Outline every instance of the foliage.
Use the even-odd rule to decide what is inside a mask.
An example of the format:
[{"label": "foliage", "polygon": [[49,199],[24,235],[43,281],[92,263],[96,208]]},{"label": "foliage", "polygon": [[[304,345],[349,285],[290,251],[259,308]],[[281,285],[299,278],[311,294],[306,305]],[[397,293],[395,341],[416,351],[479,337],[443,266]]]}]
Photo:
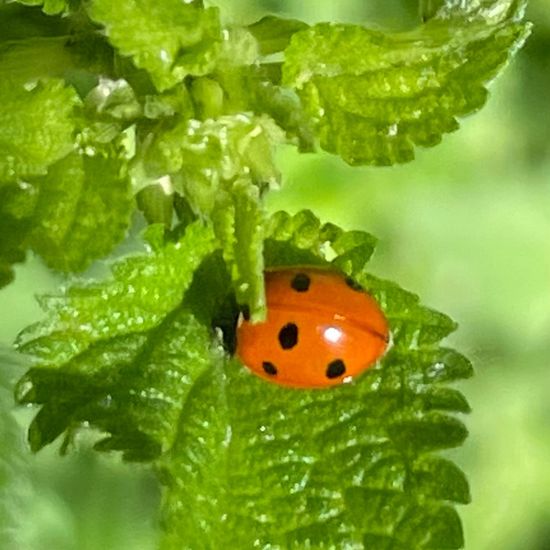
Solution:
[{"label": "foliage", "polygon": [[[485,84],[494,77],[525,38],[527,27],[520,21],[524,3],[507,1],[432,4],[426,22],[413,32],[391,34],[351,25],[307,25],[271,15],[248,27],[222,29],[217,8],[203,8],[202,2],[123,3],[63,1],[31,1],[22,4],[42,5],[46,14],[63,13],[64,19],[50,17],[15,38],[8,31],[0,45],[0,150],[0,181],[3,239],[0,249],[0,284],[12,279],[11,264],[24,260],[26,248],[34,248],[53,268],[68,272],[82,271],[94,260],[105,256],[125,236],[133,207],[130,195],[151,186],[160,186],[166,195],[163,220],[171,223],[170,208],[182,196],[192,214],[212,223],[221,239],[239,301],[250,304],[253,315],[263,316],[263,291],[258,254],[235,255],[235,249],[248,250],[262,242],[250,243],[250,226],[260,233],[266,217],[260,197],[279,182],[279,174],[272,157],[272,149],[282,141],[297,145],[303,150],[312,150],[316,143],[353,164],[390,164],[413,159],[413,145],[435,146],[443,133],[457,129],[456,118],[480,108],[486,98]],[[11,6],[3,8],[4,27],[22,15]],[[151,211],[154,193],[142,194],[138,203],[143,212]]]},{"label": "foliage", "polygon": [[[458,126],[456,119],[480,108],[487,98],[486,84],[495,77],[527,36],[528,28],[522,21],[523,1],[439,2],[426,8],[422,26],[406,33],[387,33],[353,25],[304,23],[269,16],[247,27],[223,27],[218,10],[199,1],[180,2],[26,1],[17,9],[0,9],[0,18],[42,9],[56,25],[42,37],[33,32],[0,41],[0,81],[0,286],[12,279],[12,265],[24,259],[27,248],[36,251],[51,268],[74,274],[109,254],[128,232],[136,204],[150,224],[144,235],[146,251],[115,261],[110,279],[72,283],[57,295],[40,298],[46,317],[21,333],[16,345],[35,362],[17,386],[17,401],[41,405],[28,433],[34,452],[64,434],[64,450],[84,424],[102,431],[96,449],[122,451],[126,459],[153,462],[166,488],[164,510],[165,548],[200,547],[206,540],[215,547],[273,547],[460,548],[463,544],[461,523],[452,504],[469,502],[468,485],[462,471],[433,452],[462,444],[467,431],[454,414],[469,412],[464,397],[446,384],[472,375],[468,360],[439,342],[456,327],[448,317],[421,306],[417,297],[369,274],[365,266],[375,246],[371,235],[321,223],[310,211],[267,217],[262,198],[281,182],[274,152],[284,142],[305,152],[321,147],[351,164],[385,165],[412,160],[415,145],[432,146]],[[247,307],[256,321],[265,315],[263,267],[292,264],[327,264],[355,278],[377,299],[390,323],[393,345],[382,361],[353,383],[330,391],[291,391],[255,379],[231,355],[238,309]],[[48,63],[36,62],[47,51]]]},{"label": "foliage", "polygon": [[[431,451],[461,444],[467,431],[452,413],[469,411],[462,395],[444,384],[471,375],[471,365],[461,356],[437,343],[456,326],[445,316],[419,306],[417,297],[368,274],[364,265],[373,247],[372,237],[360,232],[345,232],[330,224],[323,225],[307,210],[292,218],[282,212],[272,217],[264,249],[268,267],[290,263],[327,263],[326,254],[336,255],[331,262],[361,283],[381,303],[392,327],[393,346],[383,362],[355,383],[330,391],[291,391],[257,380],[234,360],[225,360],[220,344],[204,322],[218,317],[221,327],[231,333],[236,315],[227,317],[227,288],[230,279],[212,234],[198,222],[191,223],[176,244],[159,239],[159,225],[149,237],[154,244],[149,252],[122,260],[113,266],[113,278],[100,283],[77,285],[66,290],[63,296],[42,298],[50,316],[21,335],[20,350],[34,356],[36,364],[18,384],[18,401],[43,405],[30,427],[30,444],[35,451],[65,432],[67,445],[81,423],[89,423],[108,434],[95,445],[99,450],[121,450],[129,460],[157,460],[168,487],[165,508],[167,530],[166,547],[178,547],[184,539],[191,547],[206,539],[219,546],[230,537],[233,547],[249,547],[258,536],[263,544],[288,545],[357,544],[422,544],[462,546],[459,517],[444,501],[467,503],[469,499],[468,486],[462,473],[448,461],[432,456]],[[393,510],[381,524],[376,512],[382,504]],[[203,302],[206,287],[210,303]],[[305,513],[296,517],[297,507]],[[366,515],[353,512],[359,507]]]}]

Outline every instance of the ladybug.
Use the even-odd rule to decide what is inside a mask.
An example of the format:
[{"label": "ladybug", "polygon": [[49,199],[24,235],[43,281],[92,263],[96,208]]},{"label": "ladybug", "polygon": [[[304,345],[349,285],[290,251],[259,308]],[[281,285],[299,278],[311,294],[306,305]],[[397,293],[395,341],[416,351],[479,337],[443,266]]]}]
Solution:
[{"label": "ladybug", "polygon": [[378,360],[386,351],[389,339],[388,323],[377,302],[349,277],[327,269],[311,267],[294,267],[266,271],[265,278],[267,316],[264,322],[252,324],[246,314],[241,315],[237,329],[237,356],[248,368],[261,377],[286,386],[305,388],[319,388],[348,382]]}]

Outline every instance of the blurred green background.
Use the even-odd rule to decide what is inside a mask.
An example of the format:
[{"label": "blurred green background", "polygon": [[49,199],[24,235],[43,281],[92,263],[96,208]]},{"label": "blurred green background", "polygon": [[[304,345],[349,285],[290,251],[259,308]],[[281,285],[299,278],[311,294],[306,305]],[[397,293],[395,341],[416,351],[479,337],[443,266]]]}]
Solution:
[{"label": "blurred green background", "polygon": [[[535,24],[531,38],[502,77],[493,86],[489,103],[480,113],[462,121],[461,131],[446,137],[438,148],[418,151],[416,162],[393,168],[351,168],[329,155],[298,155],[291,149],[280,151],[285,185],[267,200],[270,210],[312,208],[323,220],[371,232],[380,239],[371,270],[419,294],[425,304],[450,314],[461,326],[448,342],[474,360],[477,376],[461,386],[474,410],[466,420],[472,434],[463,448],[449,453],[466,471],[472,484],[473,504],[462,508],[468,550],[550,550],[550,1],[532,0],[527,16]],[[0,412],[0,443],[3,455],[12,457],[7,465],[0,463],[0,550],[79,549],[154,549],[159,490],[151,474],[144,468],[122,464],[117,458],[91,453],[84,434],[72,454],[59,459],[57,444],[33,457],[25,450],[23,430],[33,411],[17,411],[14,418]],[[210,3],[220,5],[228,19],[248,23],[270,11],[311,21],[351,21],[394,28],[412,27],[418,20],[416,0],[302,0],[222,0]],[[33,295],[53,290],[62,282],[59,276],[49,273],[36,258],[17,268],[17,282],[0,292],[0,343],[8,345],[20,329],[41,315]],[[23,368],[14,361],[10,368],[0,372],[0,403],[4,411],[11,407],[10,384]]]}]

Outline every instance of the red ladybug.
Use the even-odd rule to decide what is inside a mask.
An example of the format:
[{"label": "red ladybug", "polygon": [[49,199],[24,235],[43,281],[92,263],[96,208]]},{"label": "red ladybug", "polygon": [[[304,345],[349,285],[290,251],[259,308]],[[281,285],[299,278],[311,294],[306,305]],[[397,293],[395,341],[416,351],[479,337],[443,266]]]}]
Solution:
[{"label": "red ladybug", "polygon": [[349,381],[377,361],[384,353],[388,345],[389,333],[388,323],[377,302],[350,278],[336,272],[321,268],[309,267],[270,270],[265,273],[267,316],[265,322],[253,324],[241,316],[237,330],[237,355],[244,364],[261,377],[286,386],[306,388],[317,388],[335,385]]}]

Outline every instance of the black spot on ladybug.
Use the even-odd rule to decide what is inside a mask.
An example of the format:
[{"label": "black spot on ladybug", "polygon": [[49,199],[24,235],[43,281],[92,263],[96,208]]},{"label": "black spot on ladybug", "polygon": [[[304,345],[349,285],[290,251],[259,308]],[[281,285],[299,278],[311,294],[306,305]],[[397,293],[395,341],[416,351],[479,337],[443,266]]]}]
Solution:
[{"label": "black spot on ladybug", "polygon": [[298,292],[305,292],[309,289],[311,281],[310,277],[304,273],[297,273],[294,277],[291,283],[291,287]]},{"label": "black spot on ladybug", "polygon": [[262,366],[263,370],[268,374],[272,376],[274,376],[278,373],[276,366],[272,363],[267,361],[263,361]]},{"label": "black spot on ladybug", "polygon": [[278,337],[281,347],[286,350],[293,348],[298,342],[298,328],[296,324],[292,323],[287,323],[280,331]]},{"label": "black spot on ladybug", "polygon": [[352,289],[356,291],[362,291],[364,290],[362,286],[353,279],[350,277],[346,277],[345,279],[345,283]]},{"label": "black spot on ladybug", "polygon": [[346,369],[345,363],[340,359],[336,359],[328,364],[326,371],[327,378],[331,379],[336,378],[341,376],[345,373]]},{"label": "black spot on ladybug", "polygon": [[243,307],[242,305],[242,314],[245,321],[249,321],[250,319],[250,310],[248,305],[244,305]]}]

